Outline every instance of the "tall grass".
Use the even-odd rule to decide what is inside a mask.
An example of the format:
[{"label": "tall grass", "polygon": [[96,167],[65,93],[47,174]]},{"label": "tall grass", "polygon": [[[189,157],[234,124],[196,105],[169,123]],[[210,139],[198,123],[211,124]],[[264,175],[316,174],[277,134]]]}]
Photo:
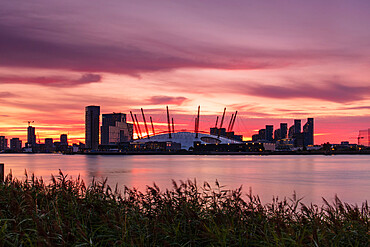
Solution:
[{"label": "tall grass", "polygon": [[80,177],[74,180],[61,173],[58,177],[52,177],[51,183],[47,183],[33,175],[21,181],[8,175],[4,183],[0,183],[0,246],[151,246],[369,246],[370,238],[370,213],[367,201],[360,207],[341,202],[337,197],[333,204],[325,201],[323,206],[305,205],[296,198],[280,200],[276,197],[270,204],[262,204],[258,196],[254,196],[250,191],[247,197],[242,196],[242,189],[226,190],[216,182],[213,187],[207,183],[200,185],[194,181],[174,182],[171,190],[161,191],[156,185],[149,187],[143,192],[125,187],[122,193],[108,186],[106,181],[94,181],[87,187]]}]

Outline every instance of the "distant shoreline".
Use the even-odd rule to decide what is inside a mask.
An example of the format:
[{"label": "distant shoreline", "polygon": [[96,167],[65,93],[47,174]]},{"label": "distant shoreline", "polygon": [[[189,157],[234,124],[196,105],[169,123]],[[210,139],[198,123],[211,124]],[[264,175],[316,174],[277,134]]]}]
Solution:
[{"label": "distant shoreline", "polygon": [[137,152],[92,152],[70,153],[37,153],[15,152],[8,152],[0,153],[0,154],[54,154],[77,155],[223,155],[221,156],[228,155],[232,155],[232,156],[236,155],[240,156],[241,155],[247,155],[253,156],[258,155],[262,156],[277,155],[287,155],[285,156],[294,155],[300,155],[298,156],[305,155],[370,155],[370,150],[362,150],[360,151],[297,151],[265,152],[211,152],[213,151],[207,152],[190,152],[186,151],[168,152],[159,151]]},{"label": "distant shoreline", "polygon": [[265,156],[274,155],[287,155],[285,156],[294,155],[370,155],[370,150],[365,152],[129,152],[125,153],[109,152],[102,152],[80,153],[75,154],[88,155],[223,155],[221,156],[228,155],[237,156],[244,155],[261,155]]}]

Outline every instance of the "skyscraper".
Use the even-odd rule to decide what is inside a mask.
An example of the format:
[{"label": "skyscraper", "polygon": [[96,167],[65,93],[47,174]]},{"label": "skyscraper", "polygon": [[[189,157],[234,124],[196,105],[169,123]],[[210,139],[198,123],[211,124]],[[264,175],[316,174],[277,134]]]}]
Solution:
[{"label": "skyscraper", "polygon": [[60,141],[61,145],[68,145],[68,139],[67,134],[61,134],[60,137]]},{"label": "skyscraper", "polygon": [[257,140],[262,140],[260,141],[265,140],[266,134],[266,129],[260,129],[258,133],[259,135],[259,139]]},{"label": "skyscraper", "polygon": [[269,142],[272,142],[273,140],[273,125],[266,125],[265,140]]},{"label": "skyscraper", "polygon": [[0,151],[6,150],[8,146],[7,139],[6,140],[5,136],[0,136]]},{"label": "skyscraper", "polygon": [[102,115],[101,138],[101,145],[116,144],[122,142],[126,142],[132,140],[133,136],[133,124],[130,124],[126,122],[126,114],[122,113],[114,113],[110,114],[104,114]]},{"label": "skyscraper", "polygon": [[100,116],[100,106],[87,106],[85,109],[85,136],[86,148],[94,150],[98,150],[99,140],[99,126],[100,120],[99,122]]},{"label": "skyscraper", "polygon": [[276,141],[281,140],[281,129],[276,129],[274,132],[274,140]]},{"label": "skyscraper", "polygon": [[287,138],[287,131],[288,133],[287,125],[288,127],[287,123],[280,123],[280,138],[283,139]]},{"label": "skyscraper", "polygon": [[36,142],[35,127],[30,126],[28,127],[27,136],[27,142],[29,147],[34,147],[36,146]]},{"label": "skyscraper", "polygon": [[304,144],[305,146],[310,145],[314,145],[314,119],[312,118],[308,118],[306,123],[303,127],[304,139]]},{"label": "skyscraper", "polygon": [[294,122],[294,134],[302,133],[301,132],[301,120],[299,119],[295,119]]}]

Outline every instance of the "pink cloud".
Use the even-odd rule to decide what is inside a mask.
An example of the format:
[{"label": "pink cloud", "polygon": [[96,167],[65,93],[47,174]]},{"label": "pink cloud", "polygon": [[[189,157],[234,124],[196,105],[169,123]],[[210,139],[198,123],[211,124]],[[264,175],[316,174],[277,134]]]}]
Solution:
[{"label": "pink cloud", "polygon": [[180,97],[162,96],[152,96],[148,101],[150,104],[159,105],[171,104],[172,105],[182,105],[185,101],[189,100],[185,97]]},{"label": "pink cloud", "polygon": [[[106,72],[126,74],[138,77],[140,73],[187,68],[205,68],[235,70],[247,70],[281,68],[302,64],[312,61],[342,57],[347,59],[354,58],[354,54],[342,50],[320,49],[298,49],[294,50],[286,49],[257,48],[252,46],[245,46],[197,42],[193,40],[185,40],[181,37],[174,37],[168,33],[169,41],[160,43],[154,40],[144,39],[146,44],[128,42],[124,41],[120,44],[98,43],[91,43],[83,39],[62,43],[54,39],[55,32],[50,31],[44,36],[38,36],[28,29],[23,32],[20,26],[15,29],[0,25],[0,33],[4,38],[0,40],[0,54],[4,59],[0,58],[0,66],[57,69],[63,69],[87,72]],[[57,28],[51,23],[46,25],[45,30]],[[69,35],[74,36],[71,32]]]},{"label": "pink cloud", "polygon": [[16,96],[16,94],[10,92],[4,91],[2,92],[0,92],[0,98],[11,98]]},{"label": "pink cloud", "polygon": [[80,78],[76,79],[69,78],[64,76],[48,76],[32,77],[20,76],[16,75],[10,76],[0,76],[0,83],[7,84],[33,84],[46,86],[63,87],[72,87],[77,85],[86,84],[97,82],[101,82],[102,76],[98,74],[91,74],[83,74]]},{"label": "pink cloud", "polygon": [[343,103],[368,99],[370,95],[370,86],[365,85],[363,86],[356,86],[351,83],[341,83],[334,81],[325,81],[320,85],[311,84],[295,82],[297,83],[286,85],[271,85],[252,83],[244,83],[246,84],[236,83],[230,85],[230,90],[240,94],[245,94],[255,96],[279,99],[293,99],[308,98]]}]

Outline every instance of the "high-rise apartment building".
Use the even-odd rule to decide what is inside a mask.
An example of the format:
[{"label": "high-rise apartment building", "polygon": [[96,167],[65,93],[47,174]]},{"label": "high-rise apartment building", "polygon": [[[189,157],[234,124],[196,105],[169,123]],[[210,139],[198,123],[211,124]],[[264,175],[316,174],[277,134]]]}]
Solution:
[{"label": "high-rise apartment building", "polygon": [[274,132],[274,140],[276,141],[281,140],[281,129],[276,129]]},{"label": "high-rise apartment building", "polygon": [[280,123],[280,138],[283,139],[287,138],[287,132],[288,130],[287,125],[288,127],[287,123]]},{"label": "high-rise apartment building", "polygon": [[294,122],[294,134],[297,134],[302,132],[301,129],[301,120],[299,119],[295,119]]},{"label": "high-rise apartment building", "polygon": [[67,134],[61,134],[60,137],[60,141],[61,145],[68,145],[68,139]]},{"label": "high-rise apartment building", "polygon": [[130,124],[126,122],[126,114],[122,113],[113,113],[111,114],[104,114],[102,115],[101,138],[101,144],[104,145],[113,144],[117,144],[121,142],[125,142],[129,141],[133,139],[133,124]]},{"label": "high-rise apartment building", "polygon": [[273,142],[273,125],[266,125],[265,138],[265,140],[269,142]]},{"label": "high-rise apartment building", "polygon": [[310,145],[314,145],[314,119],[312,118],[308,118],[306,123],[303,127],[304,140],[304,144],[305,146]]},{"label": "high-rise apartment building", "polygon": [[100,106],[87,106],[85,109],[85,136],[86,148],[94,150],[98,150],[99,140],[99,136],[100,110]]},{"label": "high-rise apartment building", "polygon": [[8,146],[7,140],[8,141],[5,137],[6,136],[0,136],[0,151],[6,150]]},{"label": "high-rise apartment building", "polygon": [[35,147],[36,145],[36,140],[35,127],[29,126],[27,132],[27,139],[28,147]]}]

